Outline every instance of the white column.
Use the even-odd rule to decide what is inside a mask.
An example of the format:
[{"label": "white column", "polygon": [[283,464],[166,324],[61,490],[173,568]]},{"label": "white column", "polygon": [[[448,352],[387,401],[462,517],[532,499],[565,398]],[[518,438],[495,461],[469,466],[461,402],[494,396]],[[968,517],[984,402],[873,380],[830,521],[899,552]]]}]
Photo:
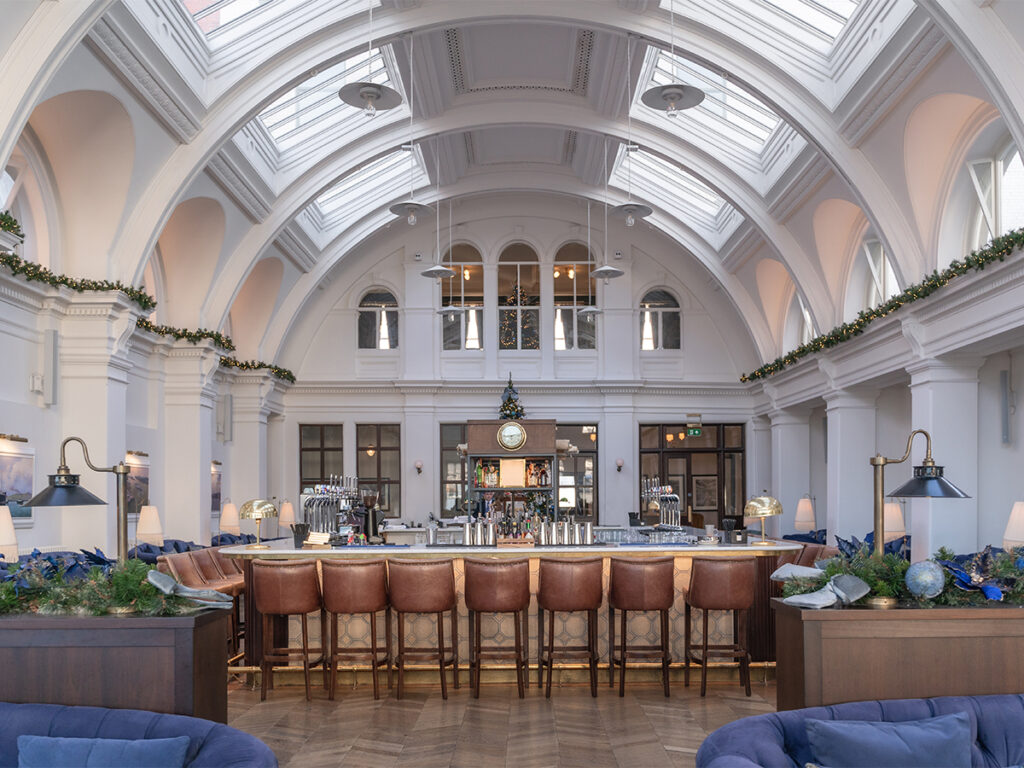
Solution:
[{"label": "white column", "polygon": [[[912,559],[916,561],[929,558],[939,547],[946,546],[958,553],[977,552],[978,430],[978,372],[981,360],[940,361],[931,359],[907,368],[911,376],[912,428],[928,430],[932,438],[933,458],[937,465],[944,466],[947,479],[972,497],[967,499],[934,499],[922,498],[910,500],[910,530],[912,537]],[[925,453],[925,439],[917,435],[909,461],[914,466],[920,465]],[[886,493],[893,489],[893,482],[886,480]],[[901,455],[905,446],[899,446]]]},{"label": "white column", "polygon": [[[230,448],[232,473],[226,485],[226,495],[238,506],[250,499],[267,498],[270,494],[268,483],[269,466],[268,462],[269,418],[273,414],[282,412],[281,395],[284,389],[284,383],[265,370],[237,373],[231,388],[233,396],[233,440]],[[241,521],[242,530],[246,533],[255,533],[255,522]]]},{"label": "white column", "polygon": [[[598,430],[599,452],[599,520],[601,525],[628,526],[628,513],[638,508],[640,470],[639,465],[639,438],[632,399],[630,395],[606,395],[604,399],[603,418]],[[622,471],[617,470],[616,462],[620,457],[623,461]]]},{"label": "white column", "polygon": [[[772,452],[771,427],[770,420],[763,416],[754,416],[746,423],[746,489],[748,498],[758,495],[772,486]],[[739,504],[740,511],[747,500],[743,498]]]},{"label": "white column", "polygon": [[[414,522],[426,525],[431,511],[440,516],[440,447],[432,394],[407,394],[404,415],[404,428],[401,447],[401,489],[402,519],[407,522]],[[417,460],[424,462],[422,474],[416,471],[415,464]]]},{"label": "white column", "polygon": [[809,492],[810,482],[810,454],[809,411],[802,409],[789,409],[774,412],[770,415],[771,421],[772,482],[768,492],[782,503],[783,511],[781,518],[770,519],[767,531],[770,535],[781,535],[795,532],[794,526],[796,507],[800,498]]},{"label": "white column", "polygon": [[878,392],[873,390],[836,390],[826,396],[827,430],[827,520],[817,519],[818,527],[826,527],[828,531],[828,543],[833,544],[835,535],[846,539],[855,536],[861,539],[873,528],[873,489],[872,468],[868,460],[876,453],[876,422],[875,403]]}]

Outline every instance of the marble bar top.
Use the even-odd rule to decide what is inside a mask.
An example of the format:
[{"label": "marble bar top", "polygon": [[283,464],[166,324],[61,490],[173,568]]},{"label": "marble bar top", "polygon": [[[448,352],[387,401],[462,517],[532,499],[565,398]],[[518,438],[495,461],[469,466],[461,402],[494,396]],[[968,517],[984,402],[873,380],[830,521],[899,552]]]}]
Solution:
[{"label": "marble bar top", "polygon": [[355,558],[395,557],[424,558],[472,557],[503,558],[527,557],[532,558],[552,556],[563,557],[616,556],[647,557],[672,555],[677,557],[696,556],[775,556],[782,552],[802,549],[802,545],[796,542],[774,540],[768,545],[613,544],[584,546],[500,547],[445,545],[438,546],[416,545],[405,546],[387,545],[345,546],[331,549],[296,549],[286,540],[270,542],[267,549],[251,549],[246,545],[225,547],[221,550],[224,555],[246,559]]}]

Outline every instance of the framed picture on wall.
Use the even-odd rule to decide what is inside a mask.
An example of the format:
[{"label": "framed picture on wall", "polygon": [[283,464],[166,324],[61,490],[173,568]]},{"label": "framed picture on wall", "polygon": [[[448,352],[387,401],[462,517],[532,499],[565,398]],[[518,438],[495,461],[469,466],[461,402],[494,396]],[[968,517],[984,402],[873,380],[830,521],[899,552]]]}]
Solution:
[{"label": "framed picture on wall", "polygon": [[692,489],[693,509],[696,511],[709,511],[718,509],[718,475],[694,475],[692,479],[693,491]]},{"label": "framed picture on wall", "polygon": [[0,448],[0,504],[7,503],[14,519],[31,519],[31,508],[22,505],[31,498],[33,493],[34,449],[6,444]]},{"label": "framed picture on wall", "polygon": [[149,504],[149,473],[150,467],[148,457],[136,455],[127,455],[125,462],[129,468],[129,472],[127,476],[127,498],[126,511],[129,516],[138,516],[142,507]]}]

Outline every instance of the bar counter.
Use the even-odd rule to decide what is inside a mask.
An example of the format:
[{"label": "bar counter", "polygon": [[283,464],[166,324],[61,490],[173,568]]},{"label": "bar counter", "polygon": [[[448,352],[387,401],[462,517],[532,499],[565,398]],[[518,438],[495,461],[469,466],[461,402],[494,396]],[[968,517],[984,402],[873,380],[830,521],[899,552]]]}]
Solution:
[{"label": "bar counter", "polygon": [[[464,665],[468,658],[468,619],[463,598],[463,577],[462,558],[529,558],[531,562],[531,591],[536,594],[540,558],[604,558],[604,592],[607,597],[610,557],[635,558],[671,556],[675,558],[676,601],[670,614],[670,644],[674,660],[683,658],[684,594],[689,584],[691,559],[695,557],[725,557],[752,556],[758,559],[755,604],[750,616],[749,646],[753,662],[775,661],[774,617],[770,609],[771,583],[768,577],[775,568],[780,553],[801,549],[801,544],[775,540],[768,546],[753,545],[618,544],[614,545],[523,547],[483,547],[410,545],[345,546],[333,549],[294,549],[288,541],[270,542],[270,549],[248,549],[245,545],[223,548],[223,554],[244,560],[246,580],[246,665],[259,665],[261,643],[260,624],[251,587],[251,560],[256,559],[323,559],[346,558],[453,559],[459,610],[460,663]],[[630,614],[628,628],[630,642],[648,644],[657,643],[658,625],[656,614]],[[434,641],[434,616],[409,616],[406,623],[410,644],[429,645]],[[484,616],[481,629],[485,636],[492,635],[500,643],[511,642],[514,632],[511,616]],[[556,614],[556,636],[577,638],[586,635],[584,614]],[[711,612],[709,628],[711,643],[731,643],[734,627],[727,613]],[[364,616],[350,618],[342,637],[354,645],[368,645],[369,622]],[[599,648],[602,659],[607,660],[607,602],[600,612]],[[537,648],[536,623],[530,620],[530,651]],[[314,631],[319,622],[310,622],[311,645],[320,642]],[[694,641],[699,640],[700,624],[694,621]],[[297,622],[288,629],[289,634],[297,634]],[[531,615],[536,611],[535,597],[531,606]]]}]

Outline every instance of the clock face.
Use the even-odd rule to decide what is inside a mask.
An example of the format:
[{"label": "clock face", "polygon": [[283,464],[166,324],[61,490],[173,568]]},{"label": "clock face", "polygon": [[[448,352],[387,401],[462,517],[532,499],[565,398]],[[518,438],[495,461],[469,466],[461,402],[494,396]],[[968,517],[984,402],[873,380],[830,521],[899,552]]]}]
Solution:
[{"label": "clock face", "polygon": [[507,450],[516,450],[522,446],[526,440],[526,433],[524,428],[519,424],[515,422],[507,422],[499,427],[497,438],[500,445]]}]

